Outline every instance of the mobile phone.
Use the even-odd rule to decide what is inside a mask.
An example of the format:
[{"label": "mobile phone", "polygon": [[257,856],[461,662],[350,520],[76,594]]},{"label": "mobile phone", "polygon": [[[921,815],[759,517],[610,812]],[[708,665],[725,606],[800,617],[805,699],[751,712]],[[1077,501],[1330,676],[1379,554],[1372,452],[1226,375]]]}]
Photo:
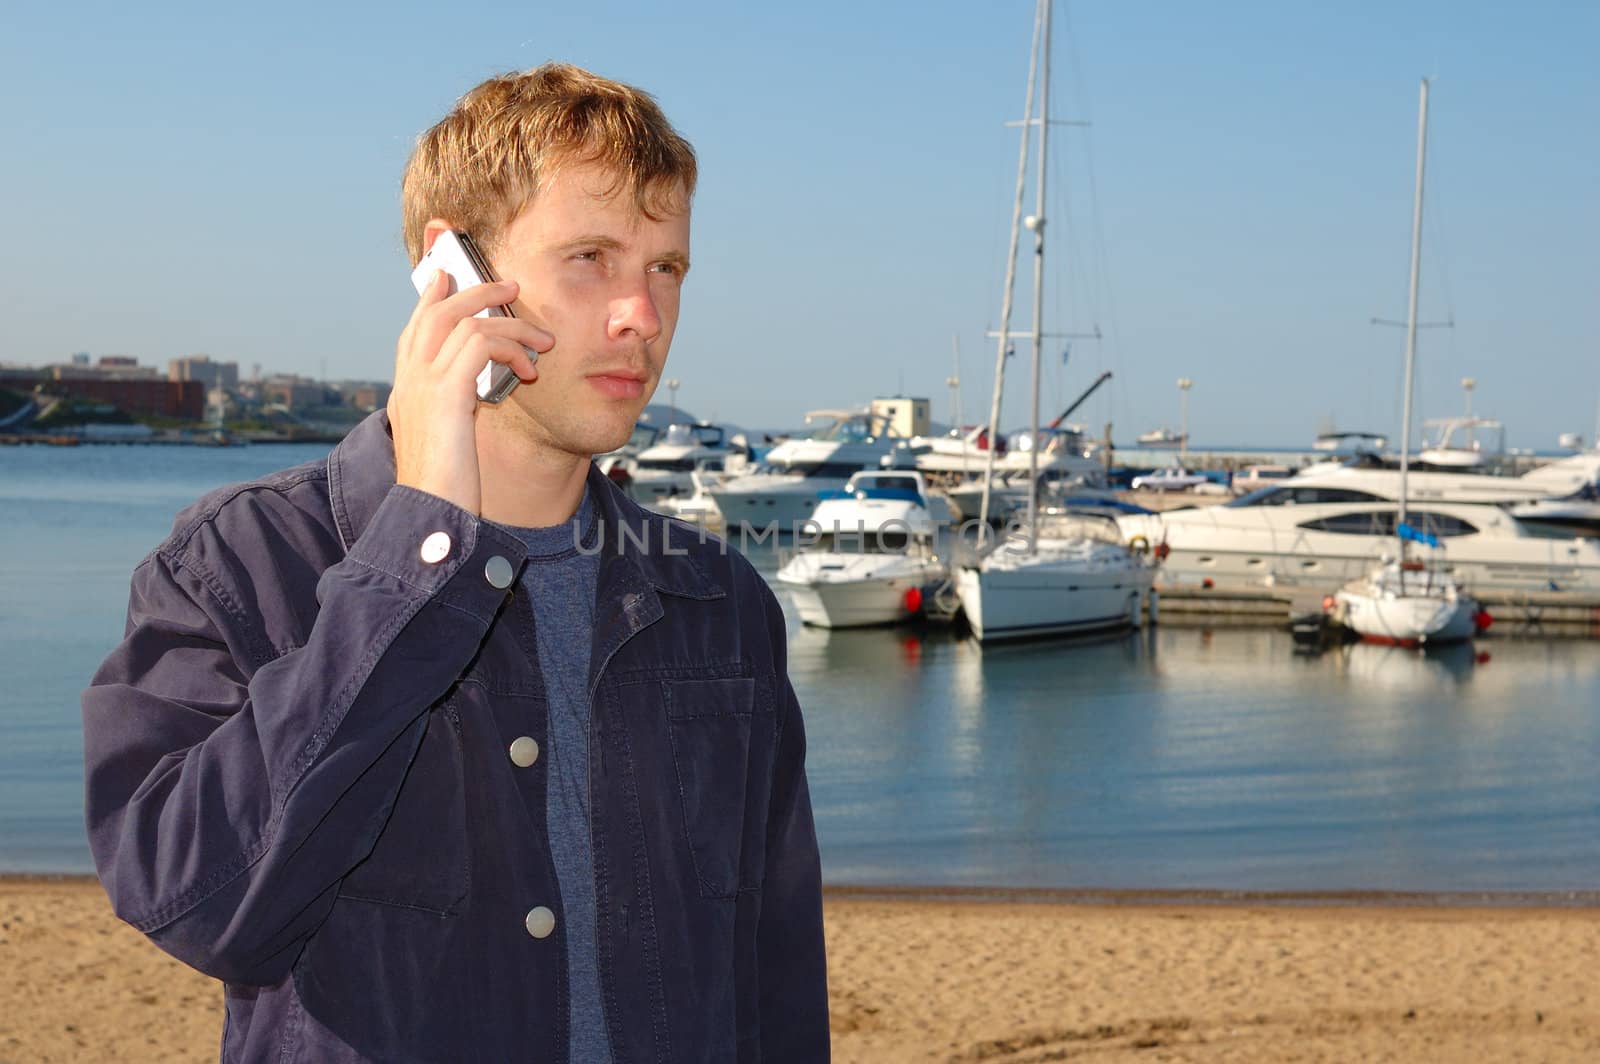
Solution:
[{"label": "mobile phone", "polygon": [[[443,270],[451,280],[450,294],[497,280],[486,260],[468,234],[458,230],[447,230],[439,235],[428,252],[412,272],[412,282],[420,295],[426,288],[435,271]],[[493,404],[501,402],[520,382],[512,368],[490,360],[476,377],[476,394],[480,401]],[[509,306],[488,307],[477,313],[475,317],[514,317]],[[537,353],[529,349],[529,357],[537,361]]]}]

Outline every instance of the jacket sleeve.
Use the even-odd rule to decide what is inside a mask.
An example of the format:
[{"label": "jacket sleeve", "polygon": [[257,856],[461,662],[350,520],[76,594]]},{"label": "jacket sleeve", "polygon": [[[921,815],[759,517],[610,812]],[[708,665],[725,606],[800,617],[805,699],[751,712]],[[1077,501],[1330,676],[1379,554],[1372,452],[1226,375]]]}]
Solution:
[{"label": "jacket sleeve", "polygon": [[806,737],[799,704],[787,674],[787,641],[781,608],[763,585],[768,630],[773,642],[774,676],[779,721],[769,811],[765,873],[757,934],[762,1062],[826,1062],[830,1053],[828,1001],[819,855],[805,770]]},{"label": "jacket sleeve", "polygon": [[[133,574],[126,637],[101,667],[83,697],[87,827],[96,867],[117,914],[194,968],[236,984],[267,985],[280,981],[332,906],[341,878],[372,851],[426,727],[428,709],[445,694],[470,661],[509,593],[488,583],[484,565],[497,554],[519,567],[526,553],[519,542],[439,498],[396,486],[343,560],[324,570],[315,590],[320,606],[303,645],[280,651],[267,645],[258,602],[275,594],[270,522],[230,540],[213,529],[157,551]],[[421,543],[436,531],[451,537],[447,556],[431,564],[422,557]],[[264,557],[242,562],[242,538]],[[220,577],[246,569],[250,579]]]}]

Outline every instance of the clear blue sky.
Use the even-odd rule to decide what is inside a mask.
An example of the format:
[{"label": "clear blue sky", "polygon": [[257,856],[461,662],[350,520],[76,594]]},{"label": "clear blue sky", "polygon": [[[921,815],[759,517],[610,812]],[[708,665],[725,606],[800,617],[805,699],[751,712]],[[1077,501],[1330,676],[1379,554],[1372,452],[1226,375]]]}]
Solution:
[{"label": "clear blue sky", "polygon": [[[149,363],[197,352],[276,370],[386,379],[395,336],[413,302],[399,232],[398,179],[414,137],[481,77],[557,57],[651,89],[700,152],[703,178],[695,209],[694,268],[670,365],[686,409],[752,426],[793,426],[806,408],[854,404],[903,387],[948,412],[953,336],[960,338],[967,420],[987,407],[1008,213],[1024,87],[1031,0],[954,3],[490,3],[471,5],[220,5],[30,4],[12,13],[0,44],[8,245],[0,361],[44,363],[77,351],[132,354]],[[1064,377],[1052,357],[1044,406],[1072,397],[1103,367],[1117,378],[1076,417],[1121,438],[1178,418],[1177,376],[1193,377],[1190,426],[1196,441],[1304,444],[1329,417],[1342,428],[1396,429],[1402,332],[1369,325],[1372,316],[1404,317],[1418,78],[1435,76],[1422,317],[1456,324],[1422,334],[1421,414],[1459,412],[1462,376],[1477,377],[1476,408],[1507,420],[1513,446],[1553,447],[1557,432],[1593,430],[1600,382],[1600,5],[1555,2],[1284,3],[1084,0],[1059,6],[1071,33],[1057,38],[1055,113],[1094,122],[1090,130],[1062,130],[1054,224],[1047,328],[1103,329],[1105,341],[1076,344]],[[1013,373],[1005,422],[1026,420],[1022,374]]]}]

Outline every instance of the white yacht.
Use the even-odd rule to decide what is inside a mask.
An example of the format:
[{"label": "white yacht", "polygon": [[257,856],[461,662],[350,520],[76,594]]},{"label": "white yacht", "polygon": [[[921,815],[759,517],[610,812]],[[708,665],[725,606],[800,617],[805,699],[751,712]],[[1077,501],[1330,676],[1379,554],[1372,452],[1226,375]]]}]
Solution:
[{"label": "white yacht", "polygon": [[[1407,493],[1411,500],[1482,503],[1504,505],[1568,497],[1592,485],[1600,474],[1600,451],[1590,451],[1551,462],[1519,476],[1501,476],[1478,473],[1410,470]],[[1400,469],[1328,462],[1307,468],[1288,480],[1266,487],[1270,493],[1299,488],[1327,488],[1359,493],[1357,500],[1397,500],[1400,496]]]},{"label": "white yacht", "polygon": [[1113,519],[1044,515],[1039,518],[1039,534],[1030,550],[1025,530],[1013,529],[1010,537],[976,564],[959,567],[955,585],[968,623],[979,642],[1082,633],[1138,626],[1153,583],[1153,569],[1124,546]]},{"label": "white yacht", "polygon": [[[1297,480],[1219,505],[1117,518],[1123,534],[1136,551],[1165,544],[1164,571],[1170,579],[1195,583],[1207,578],[1224,583],[1296,586],[1328,590],[1361,577],[1394,552],[1399,504],[1360,490],[1297,484]],[[1600,593],[1600,541],[1584,538],[1557,538],[1536,534],[1498,505],[1413,500],[1407,517],[1412,525],[1446,543],[1452,574],[1475,590],[1578,590]]]},{"label": "white yacht", "polygon": [[1313,450],[1324,452],[1334,452],[1347,451],[1373,453],[1381,452],[1387,445],[1387,438],[1381,434],[1362,432],[1337,431],[1329,429],[1319,433],[1311,445]]},{"label": "white yacht", "polygon": [[[1471,637],[1484,615],[1474,599],[1463,591],[1454,573],[1442,561],[1443,540],[1436,534],[1411,524],[1410,464],[1408,451],[1401,450],[1397,507],[1394,518],[1396,555],[1340,589],[1334,598],[1337,618],[1364,640],[1415,646],[1463,641]],[[1420,92],[1417,176],[1415,190],[1403,388],[1402,440],[1410,440],[1414,389],[1429,82],[1423,79]],[[1480,449],[1450,447],[1457,424],[1452,418],[1431,463],[1448,467],[1467,464],[1459,459],[1462,449],[1479,464],[1484,459]],[[1468,430],[1490,425],[1501,433],[1498,450],[1503,452],[1503,431],[1497,423],[1473,419],[1464,425]],[[1434,553],[1427,561],[1413,556],[1412,545],[1428,546]],[[1430,451],[1423,451],[1422,458],[1427,462]]]},{"label": "white yacht", "polygon": [[625,490],[633,469],[636,456],[642,451],[653,445],[662,433],[662,429],[641,419],[635,424],[628,441],[614,451],[594,456],[594,460],[600,471]]},{"label": "white yacht", "polygon": [[1460,587],[1445,566],[1416,560],[1384,562],[1364,577],[1341,588],[1335,595],[1335,618],[1368,642],[1388,643],[1403,646],[1430,646],[1470,639],[1483,623],[1484,611]]},{"label": "white yacht", "polygon": [[[1033,468],[1062,477],[1076,477],[1088,482],[1104,475],[1101,463],[1087,456],[1088,446],[1080,427],[1071,426],[1040,431],[1045,442],[1036,464],[1031,460],[1032,436],[1027,432],[1014,433],[1002,446],[993,459],[997,475],[1008,477],[1026,473]],[[959,436],[913,437],[902,446],[914,456],[916,469],[929,474],[953,474],[970,478],[981,478],[989,463],[987,426],[978,426]]]},{"label": "white yacht", "polygon": [[[977,557],[956,567],[956,588],[971,631],[980,642],[1075,633],[1139,625],[1153,572],[1123,544],[1113,519],[1074,515],[1041,515],[1038,494],[1041,451],[1030,451],[1027,508],[1023,524]],[[1004,385],[1007,347],[1014,335],[1029,336],[1032,346],[1032,439],[1039,440],[1039,387],[1043,329],[1047,153],[1049,127],[1050,0],[1038,0],[1035,29],[1035,59],[1040,76],[1038,117],[1025,113],[1017,196],[1013,208],[1006,279],[998,332],[995,380],[990,419],[991,434],[997,431]],[[1032,326],[1027,335],[1010,331],[1018,250],[1023,226],[1034,236]],[[1025,221],[1021,215],[1029,143],[1037,130],[1039,170],[1034,182],[1035,210]],[[985,477],[986,502],[980,509],[992,512],[994,477]],[[1034,110],[1031,75],[1028,110]],[[1088,534],[1090,526],[1105,530],[1103,535]],[[988,456],[991,473],[996,456]]]},{"label": "white yacht", "polygon": [[824,493],[808,523],[805,535],[817,538],[815,544],[799,551],[780,568],[775,578],[788,589],[803,623],[827,629],[897,623],[920,613],[924,602],[948,578],[946,563],[936,553],[936,535],[949,520],[948,509],[937,496],[929,496],[923,476],[913,471],[864,471],[854,474],[842,490]]},{"label": "white yacht", "polygon": [[1505,429],[1498,420],[1469,416],[1428,420],[1424,424],[1425,434],[1431,431],[1434,438],[1417,454],[1417,463],[1423,467],[1444,470],[1487,471],[1505,462]]},{"label": "white yacht", "polygon": [[655,508],[666,498],[690,495],[695,490],[690,475],[698,468],[720,468],[730,455],[745,453],[743,447],[730,438],[723,427],[709,423],[683,424],[669,425],[662,437],[634,457],[626,487],[630,495],[644,506]]},{"label": "white yacht", "polygon": [[654,507],[660,512],[699,526],[713,529],[722,527],[721,514],[708,491],[711,487],[733,476],[743,475],[749,460],[738,454],[720,458],[702,459],[689,474],[690,489],[687,493],[662,498]]},{"label": "white yacht", "polygon": [[[1083,490],[1095,490],[1104,483],[1104,469],[1097,461],[1085,459],[1071,450],[1054,451],[1048,443],[1037,462],[1039,490],[1042,496],[1071,494]],[[1010,513],[1027,506],[1030,492],[1030,468],[1025,449],[1016,460],[1002,464],[997,455],[996,472],[989,482],[990,498],[989,514],[991,522],[1002,522]],[[943,493],[962,520],[977,520],[980,516],[986,479],[980,473],[978,477],[945,487]]]},{"label": "white yacht", "polygon": [[1187,440],[1187,434],[1174,431],[1165,426],[1141,434],[1136,438],[1139,446],[1173,446],[1185,444]]},{"label": "white yacht", "polygon": [[752,471],[708,486],[707,493],[711,496],[730,535],[741,525],[764,533],[771,530],[792,532],[811,516],[824,492],[840,490],[852,475],[863,468],[877,468],[903,438],[895,435],[887,419],[871,412],[827,410],[807,413],[807,423],[826,419],[829,423],[804,438],[786,440],[771,449]]}]

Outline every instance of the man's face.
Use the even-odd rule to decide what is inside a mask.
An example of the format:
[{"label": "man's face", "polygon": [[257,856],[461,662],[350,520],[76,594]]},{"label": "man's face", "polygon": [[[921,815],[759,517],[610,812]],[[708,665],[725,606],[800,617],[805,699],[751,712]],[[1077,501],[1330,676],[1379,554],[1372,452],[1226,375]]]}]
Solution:
[{"label": "man's face", "polygon": [[526,427],[537,440],[571,454],[588,455],[607,452],[625,443],[661,377],[678,318],[681,286],[689,264],[689,209],[654,221],[637,209],[631,190],[615,185],[611,172],[592,165],[563,166],[532,203],[515,218],[487,252],[498,275],[521,285],[512,312],[555,336],[555,347],[538,358],[538,380],[518,386],[507,400],[526,415]]}]

